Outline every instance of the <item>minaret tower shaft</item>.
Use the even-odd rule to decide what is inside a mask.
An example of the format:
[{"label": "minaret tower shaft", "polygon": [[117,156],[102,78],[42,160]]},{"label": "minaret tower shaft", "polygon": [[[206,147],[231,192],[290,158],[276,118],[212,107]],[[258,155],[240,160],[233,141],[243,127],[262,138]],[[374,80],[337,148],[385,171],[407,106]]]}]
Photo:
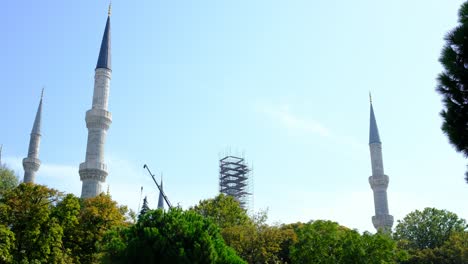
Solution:
[{"label": "minaret tower shaft", "polygon": [[369,143],[371,160],[372,170],[372,176],[369,177],[369,182],[373,192],[374,198],[375,214],[372,218],[372,221],[375,228],[384,232],[390,232],[394,222],[393,216],[389,214],[387,195],[387,189],[389,181],[389,177],[384,174],[383,160],[382,155],[382,147],[372,104],[372,100],[370,100],[370,124]]},{"label": "minaret tower shaft", "polygon": [[85,120],[88,130],[88,136],[85,162],[81,163],[79,167],[79,172],[82,183],[82,187],[81,198],[87,198],[94,197],[98,195],[102,192],[101,187],[101,183],[105,182],[108,173],[106,164],[104,162],[104,148],[107,131],[112,122],[112,118],[111,114],[108,110],[108,101],[110,86],[111,72],[111,54],[110,11],[110,5],[108,16],[95,72],[94,91],[93,93],[92,108],[86,112]]},{"label": "minaret tower shaft", "polygon": [[41,164],[39,157],[39,153],[41,133],[41,121],[42,111],[43,89],[41,93],[41,98],[39,104],[36,115],[32,130],[30,135],[30,139],[27,157],[23,159],[23,167],[25,171],[23,181],[25,183],[34,183],[35,175],[39,168]]}]

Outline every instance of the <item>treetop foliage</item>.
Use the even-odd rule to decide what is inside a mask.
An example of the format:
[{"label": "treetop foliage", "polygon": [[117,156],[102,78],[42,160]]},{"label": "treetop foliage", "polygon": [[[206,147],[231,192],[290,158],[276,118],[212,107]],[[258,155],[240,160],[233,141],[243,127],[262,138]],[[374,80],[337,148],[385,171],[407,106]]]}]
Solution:
[{"label": "treetop foliage", "polygon": [[[442,130],[448,137],[451,144],[455,147],[457,151],[461,152],[468,158],[468,1],[461,5],[459,12],[459,18],[458,20],[460,24],[447,34],[445,38],[446,42],[439,60],[445,69],[438,77],[438,84],[436,89],[443,97],[444,108],[440,113],[443,119]],[[465,178],[468,183],[468,171]]]},{"label": "treetop foliage", "polygon": [[151,210],[140,216],[139,220],[135,225],[108,233],[104,240],[105,244],[104,249],[106,263],[225,263],[245,263],[232,249],[226,246],[219,232],[219,228],[208,219],[192,211],[183,211],[178,208],[173,208],[166,212],[159,210]]},{"label": "treetop foliage", "polygon": [[0,165],[0,197],[7,191],[12,189],[18,185],[18,178],[15,174],[13,170],[8,169],[8,168],[1,164]]},{"label": "treetop foliage", "polygon": [[449,211],[428,208],[410,213],[398,224],[393,238],[386,234],[360,233],[331,221],[320,220],[282,225],[267,224],[267,211],[262,211],[250,217],[233,198],[222,195],[202,201],[192,209],[149,210],[139,216],[136,223],[126,220],[127,208],[119,205],[106,193],[93,198],[83,199],[39,185],[24,183],[7,191],[0,200],[0,263],[190,263],[365,263],[468,263],[468,234],[465,221]]},{"label": "treetop foliage", "polygon": [[449,238],[453,233],[466,232],[468,227],[465,220],[460,218],[454,213],[445,210],[441,210],[434,208],[426,208],[422,211],[416,210],[410,213],[401,220],[399,220],[395,230],[394,236],[396,240],[406,240],[405,248],[410,249],[417,249],[421,250],[426,248],[433,249],[442,246]]},{"label": "treetop foliage", "polygon": [[97,246],[105,232],[112,227],[126,225],[124,215],[126,207],[120,207],[106,195],[102,194],[98,197],[82,200],[71,194],[66,195],[56,190],[30,183],[23,183],[5,193],[0,200],[0,254],[6,263],[96,263],[100,257]]},{"label": "treetop foliage", "polygon": [[248,216],[245,210],[240,207],[239,202],[234,199],[233,197],[224,195],[225,194],[220,194],[213,199],[209,199],[201,201],[197,205],[190,209],[194,211],[201,215],[209,218],[213,220],[219,227],[223,228],[232,226],[248,224],[251,223],[251,219]]}]

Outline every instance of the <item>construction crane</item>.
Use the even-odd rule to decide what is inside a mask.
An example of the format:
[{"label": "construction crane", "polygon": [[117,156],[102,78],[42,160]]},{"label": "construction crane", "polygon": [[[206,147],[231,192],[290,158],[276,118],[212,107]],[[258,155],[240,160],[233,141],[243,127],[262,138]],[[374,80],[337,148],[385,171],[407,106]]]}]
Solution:
[{"label": "construction crane", "polygon": [[167,197],[164,192],[160,185],[158,184],[154,176],[151,172],[149,168],[145,163],[143,167],[144,169],[145,167],[148,171],[153,180],[163,197],[165,201],[168,206],[169,209],[172,209],[172,205]]}]

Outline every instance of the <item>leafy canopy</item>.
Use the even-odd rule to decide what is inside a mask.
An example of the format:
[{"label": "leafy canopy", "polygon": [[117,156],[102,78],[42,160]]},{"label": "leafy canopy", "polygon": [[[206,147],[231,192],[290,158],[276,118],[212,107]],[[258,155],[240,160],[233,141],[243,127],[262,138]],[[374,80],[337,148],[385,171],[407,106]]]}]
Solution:
[{"label": "leafy canopy", "polygon": [[465,220],[460,218],[454,213],[445,210],[441,210],[434,208],[426,208],[422,211],[417,210],[410,213],[402,220],[398,220],[398,223],[395,229],[394,238],[397,240],[404,240],[406,249],[416,249],[420,250],[428,248],[432,249],[443,245],[449,238],[452,233],[457,232],[463,232],[468,228]]},{"label": "leafy canopy", "polygon": [[139,220],[136,224],[126,228],[115,229],[107,233],[102,243],[105,263],[224,263],[245,263],[242,259],[238,257],[232,249],[226,246],[219,232],[219,228],[208,219],[192,211],[183,211],[177,207],[166,212],[159,210],[151,210],[140,216]]},{"label": "leafy canopy", "polygon": [[[438,85],[436,89],[443,97],[444,108],[440,113],[443,118],[442,130],[448,136],[449,140],[456,150],[468,157],[468,1],[461,5],[459,12],[459,25],[449,32],[445,38],[446,42],[439,60],[445,69],[438,77]],[[468,183],[468,171],[465,178]]]},{"label": "leafy canopy", "polygon": [[18,185],[18,179],[13,170],[11,170],[4,166],[0,164],[0,197],[2,197],[5,192],[12,189]]},{"label": "leafy canopy", "polygon": [[205,217],[209,218],[221,228],[229,227],[251,223],[251,221],[247,214],[245,210],[241,208],[239,204],[233,197],[220,194],[213,199],[209,199],[200,201],[200,203],[191,209],[196,212]]}]

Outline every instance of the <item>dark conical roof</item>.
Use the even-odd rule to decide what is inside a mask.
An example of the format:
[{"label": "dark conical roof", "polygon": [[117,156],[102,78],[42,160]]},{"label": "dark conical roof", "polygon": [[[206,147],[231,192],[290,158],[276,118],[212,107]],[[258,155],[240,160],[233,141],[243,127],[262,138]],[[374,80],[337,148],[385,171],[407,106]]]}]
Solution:
[{"label": "dark conical roof", "polygon": [[110,14],[107,19],[106,25],[104,33],[102,40],[99,56],[96,67],[96,69],[101,68],[105,68],[111,70],[111,42],[110,21]]},{"label": "dark conical roof", "polygon": [[[157,208],[160,209],[164,209],[164,199],[161,191],[160,192],[158,201],[158,205]],[[163,185],[162,176],[161,178],[161,186],[160,184],[161,189],[162,191],[163,189]]]},{"label": "dark conical roof", "polygon": [[370,125],[369,140],[369,144],[374,143],[381,143],[377,125],[375,117],[373,107],[371,102],[370,107]]},{"label": "dark conical roof", "polygon": [[40,136],[41,130],[41,125],[42,107],[42,95],[41,93],[41,97],[37,111],[35,119],[31,133],[32,134],[39,134]]}]

